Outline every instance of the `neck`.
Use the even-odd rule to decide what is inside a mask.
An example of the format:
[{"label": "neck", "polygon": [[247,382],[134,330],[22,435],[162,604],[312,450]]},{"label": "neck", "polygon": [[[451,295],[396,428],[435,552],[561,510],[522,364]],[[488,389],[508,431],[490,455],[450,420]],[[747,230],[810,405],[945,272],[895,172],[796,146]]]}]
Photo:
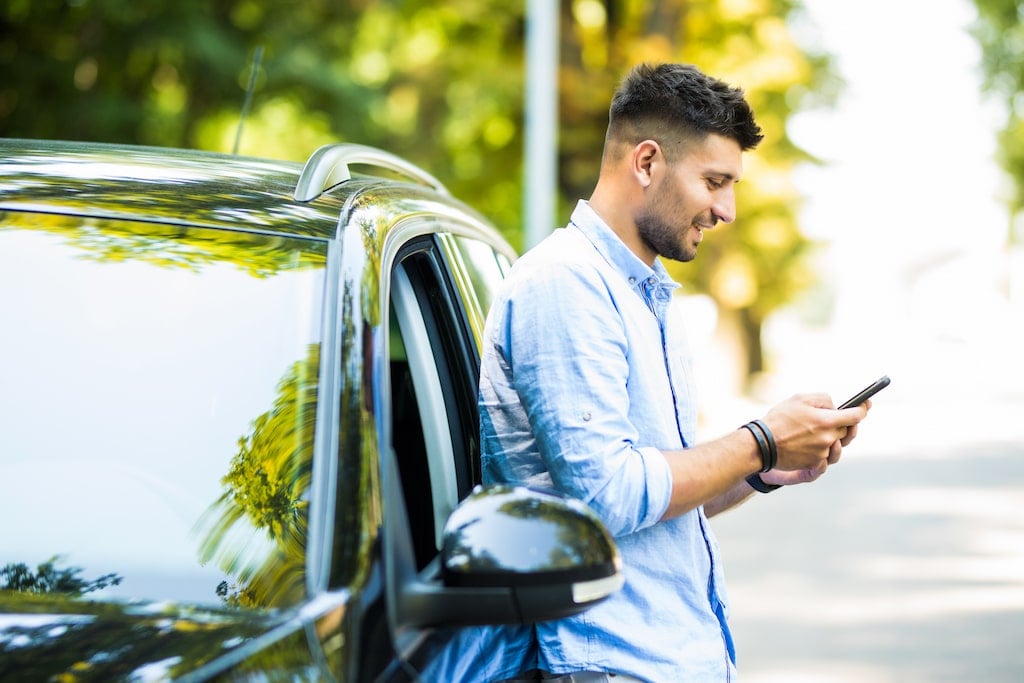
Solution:
[{"label": "neck", "polygon": [[597,186],[589,200],[590,207],[634,254],[649,266],[653,266],[657,254],[647,246],[641,238],[631,209],[632,203],[629,198],[618,197],[616,193],[611,191],[599,181]]}]

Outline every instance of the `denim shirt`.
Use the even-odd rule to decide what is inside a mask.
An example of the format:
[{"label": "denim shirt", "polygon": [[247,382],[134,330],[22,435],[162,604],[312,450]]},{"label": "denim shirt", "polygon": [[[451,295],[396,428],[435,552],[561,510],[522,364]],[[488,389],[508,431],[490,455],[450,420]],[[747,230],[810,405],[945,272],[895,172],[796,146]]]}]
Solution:
[{"label": "denim shirt", "polygon": [[[678,313],[669,306],[676,286],[659,262],[647,267],[585,203],[580,201],[567,228],[557,230],[516,262],[490,313],[485,332],[480,388],[482,466],[484,482],[519,483],[557,490],[588,503],[607,525],[623,555],[625,587],[602,603],[577,616],[534,626],[535,667],[555,673],[590,670],[624,673],[652,681],[734,681],[734,658],[717,543],[701,508],[667,521],[659,521],[671,501],[672,475],[662,451],[690,447],[695,440],[696,412],[687,350]],[[512,651],[526,651],[524,643],[508,643]],[[494,677],[510,676],[516,671],[493,671]],[[521,640],[524,629],[507,630]]]}]

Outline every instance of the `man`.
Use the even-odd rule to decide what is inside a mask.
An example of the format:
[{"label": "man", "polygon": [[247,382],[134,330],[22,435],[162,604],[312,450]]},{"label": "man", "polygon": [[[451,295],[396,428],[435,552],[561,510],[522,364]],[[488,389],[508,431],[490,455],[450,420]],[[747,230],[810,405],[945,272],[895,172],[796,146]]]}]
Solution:
[{"label": "man", "polygon": [[[734,189],[742,174],[742,155],[763,137],[741,92],[684,64],[635,67],[613,98],[599,179],[589,202],[580,201],[567,225],[518,260],[492,309],[486,328],[480,387],[482,462],[485,482],[509,482],[554,489],[588,503],[608,526],[623,556],[626,582],[622,591],[579,616],[508,631],[507,647],[494,657],[487,678],[679,682],[728,681],[735,677],[735,654],[727,620],[728,610],[720,558],[707,518],[739,503],[755,491],[817,479],[852,439],[869,406],[838,411],[826,395],[798,395],[772,408],[762,419],[710,443],[695,443],[696,408],[678,319],[668,314],[674,284],[656,257],[688,262],[696,257],[701,242],[719,221],[730,223],[736,215]],[[531,658],[520,666],[510,662],[509,650]]]}]

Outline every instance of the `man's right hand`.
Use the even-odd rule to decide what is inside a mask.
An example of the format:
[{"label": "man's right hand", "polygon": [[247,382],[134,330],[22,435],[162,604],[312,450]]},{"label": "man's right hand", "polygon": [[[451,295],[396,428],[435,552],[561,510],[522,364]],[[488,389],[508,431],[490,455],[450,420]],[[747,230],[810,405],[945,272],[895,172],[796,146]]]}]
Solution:
[{"label": "man's right hand", "polygon": [[[777,444],[778,458],[775,469],[785,471],[806,471],[798,480],[813,481],[830,465],[838,462],[843,448],[855,438],[858,424],[865,418],[870,408],[870,400],[855,408],[836,410],[831,398],[826,394],[798,394],[776,405],[766,414],[764,421],[769,427]],[[766,475],[765,482],[774,479]]]}]

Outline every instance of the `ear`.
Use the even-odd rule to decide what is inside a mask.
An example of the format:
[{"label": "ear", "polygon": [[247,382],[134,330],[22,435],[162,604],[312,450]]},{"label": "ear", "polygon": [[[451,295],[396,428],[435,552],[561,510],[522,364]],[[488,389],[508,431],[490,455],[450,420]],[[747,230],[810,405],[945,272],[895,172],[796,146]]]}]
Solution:
[{"label": "ear", "polygon": [[641,142],[634,147],[632,157],[632,173],[642,188],[647,188],[652,184],[655,174],[664,160],[659,143],[649,139]]}]

